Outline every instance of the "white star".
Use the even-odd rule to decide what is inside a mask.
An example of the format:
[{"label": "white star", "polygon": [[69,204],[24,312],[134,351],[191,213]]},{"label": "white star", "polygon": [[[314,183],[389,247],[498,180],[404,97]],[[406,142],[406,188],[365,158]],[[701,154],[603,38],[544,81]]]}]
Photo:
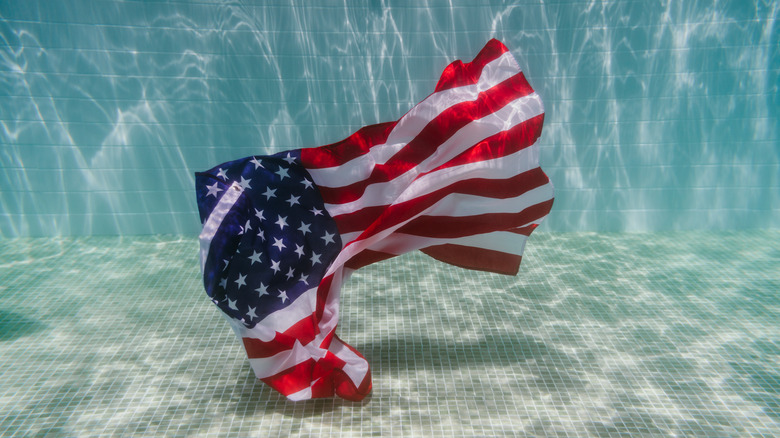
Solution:
[{"label": "white star", "polygon": [[322,210],[320,210],[315,207],[311,210],[310,210],[315,216],[322,215]]},{"label": "white star", "polygon": [[301,275],[299,281],[304,282],[307,286],[308,284],[308,275]]},{"label": "white star", "polygon": [[227,269],[227,268],[229,264],[229,260],[225,259],[223,259],[223,261],[225,265],[223,268],[223,270]]},{"label": "white star", "polygon": [[264,211],[263,210],[259,210],[255,209],[255,214],[258,219],[262,221],[265,220],[264,215]]},{"label": "white star", "polygon": [[228,299],[229,308],[234,310],[238,310],[237,306],[236,305],[236,301],[238,300],[232,300]]},{"label": "white star", "polygon": [[325,242],[325,244],[331,243],[335,243],[334,239],[332,238],[336,235],[334,234],[329,233],[326,231],[324,236],[322,237]]},{"label": "white star", "polygon": [[289,152],[286,157],[283,160],[287,162],[288,164],[292,164],[295,162],[295,158],[291,157],[291,155]]},{"label": "white star", "polygon": [[248,219],[245,225],[246,226],[240,227],[240,232],[237,234],[241,235],[245,233],[247,231],[251,229],[250,221]]},{"label": "white star", "polygon": [[279,267],[280,262],[278,261],[271,260],[272,265],[271,268],[275,273],[278,273],[280,269],[280,265]]},{"label": "white star", "polygon": [[296,243],[296,248],[295,253],[299,255],[299,260],[304,254],[304,247],[297,244]]},{"label": "white star", "polygon": [[287,202],[290,204],[290,208],[291,207],[296,204],[300,204],[298,200],[299,200],[300,196],[297,197],[292,195],[291,194],[290,199],[289,199],[285,202]]},{"label": "white star", "polygon": [[249,161],[255,165],[255,170],[257,170],[259,168],[264,168],[264,167],[257,159],[257,157],[253,157],[251,161]]},{"label": "white star", "polygon": [[242,175],[241,177],[241,181],[239,184],[244,190],[249,189],[251,189],[251,186],[249,184],[251,181],[251,179],[245,179]]},{"label": "white star", "polygon": [[290,298],[287,297],[286,291],[280,291],[278,297],[281,298],[283,303]]},{"label": "white star", "polygon": [[302,182],[303,183],[306,189],[313,188],[313,183],[306,178],[304,178]]},{"label": "white star", "polygon": [[278,171],[276,172],[275,173],[280,176],[280,180],[282,180],[286,177],[289,177],[288,170],[285,168],[280,167]]},{"label": "white star", "polygon": [[278,216],[278,220],[275,223],[279,225],[282,230],[283,230],[285,226],[289,226],[288,225],[286,222],[287,217]]},{"label": "white star", "polygon": [[260,263],[260,258],[262,253],[257,253],[257,252],[253,250],[253,255],[248,258],[252,261],[251,262],[250,266],[254,264],[256,262]]},{"label": "white star", "polygon": [[227,180],[226,170],[221,168],[220,167],[217,176],[222,178],[225,180]]},{"label": "white star", "polygon": [[235,280],[235,283],[238,284],[239,289],[241,286],[246,285],[245,278],[246,280],[246,275],[243,275],[239,273],[239,276],[237,280]]},{"label": "white star", "polygon": [[300,227],[297,229],[302,232],[305,237],[306,233],[310,233],[311,232],[310,229],[311,224],[307,224],[302,222]]},{"label": "white star", "polygon": [[260,229],[257,235],[257,237],[260,237],[262,242],[266,240],[264,234],[264,230]]},{"label": "white star", "polygon": [[320,256],[321,258],[321,255],[314,252],[313,253],[311,258],[312,266],[313,266],[319,263],[321,263]]},{"label": "white star", "polygon": [[208,192],[207,196],[211,196],[213,195],[216,199],[218,192],[223,191],[224,190],[220,188],[219,189],[217,181],[216,183],[215,181],[214,184],[210,186],[207,186]]},{"label": "white star", "polygon": [[219,284],[219,286],[223,288],[224,290],[227,286],[227,278],[222,278]]},{"label": "white star", "polygon": [[280,239],[274,238],[275,243],[273,244],[272,245],[272,246],[276,246],[280,251],[285,248],[286,248],[286,245],[284,245],[282,239]]},{"label": "white star", "polygon": [[270,185],[262,195],[266,196],[267,200],[270,200],[271,197],[276,197],[275,193],[276,191],[276,189],[272,189],[271,190]]},{"label": "white star", "polygon": [[252,307],[249,307],[249,312],[247,313],[247,317],[248,315],[250,321],[255,318],[257,318],[257,316],[255,312],[256,308]]},{"label": "white star", "polygon": [[256,293],[257,291],[260,297],[261,297],[265,295],[268,295],[267,286],[265,285],[261,282],[259,288],[255,289]]},{"label": "white star", "polygon": [[287,274],[286,273],[286,277],[288,280],[291,279],[294,275],[294,271],[292,267],[290,267]]}]

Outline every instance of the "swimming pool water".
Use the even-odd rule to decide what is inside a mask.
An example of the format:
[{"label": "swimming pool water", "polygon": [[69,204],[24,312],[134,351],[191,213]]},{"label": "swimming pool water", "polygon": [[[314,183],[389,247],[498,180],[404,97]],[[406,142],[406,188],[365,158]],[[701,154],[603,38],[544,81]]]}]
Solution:
[{"label": "swimming pool water", "polygon": [[780,152],[778,130],[780,55],[779,5],[771,0],[711,1],[574,1],[570,0],[409,2],[395,1],[293,3],[281,1],[4,0],[0,10],[0,236],[196,234],[199,227],[193,199],[193,173],[235,158],[334,143],[365,125],[395,120],[432,92],[442,69],[455,59],[471,60],[490,38],[498,38],[509,47],[545,103],[546,115],[541,144],[541,164],[557,188],[556,206],[544,229],[552,231],[631,231],[768,228],[780,224]]},{"label": "swimming pool water", "polygon": [[204,293],[197,274],[197,239],[174,237],[93,237],[58,239],[19,239],[0,242],[0,436],[257,436],[652,436],[767,437],[780,435],[780,298],[780,233],[774,231],[709,232],[695,231],[670,233],[534,233],[517,277],[458,270],[416,252],[357,271],[342,293],[340,336],[364,353],[373,368],[374,393],[360,404],[333,399],[291,403],[255,379],[242,348]]},{"label": "swimming pool water", "polygon": [[[389,0],[354,2],[88,0],[0,0],[0,436],[652,436],[771,437],[780,435],[780,233],[780,123],[780,3],[770,0],[720,1],[571,0],[406,2]],[[470,60],[491,37],[505,42],[546,104],[540,163],[556,186],[556,202],[548,219],[530,239],[519,276],[508,277],[455,269],[415,253],[358,270],[342,291],[340,336],[365,354],[373,368],[374,393],[361,404],[332,399],[292,404],[254,379],[241,347],[203,291],[196,261],[198,224],[192,174],[226,160],[336,142],[364,125],[395,120],[430,93],[445,66],[456,59]]]}]

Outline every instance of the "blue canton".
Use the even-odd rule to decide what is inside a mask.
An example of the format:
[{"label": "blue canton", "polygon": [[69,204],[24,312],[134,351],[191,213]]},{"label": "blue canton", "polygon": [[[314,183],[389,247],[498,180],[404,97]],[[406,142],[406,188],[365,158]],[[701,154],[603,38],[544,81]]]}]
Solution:
[{"label": "blue canton", "polygon": [[306,169],[299,165],[299,152],[294,151],[268,156],[255,156],[224,163],[208,171],[196,174],[197,199],[201,221],[205,222],[221,198],[235,182],[244,190],[223,221],[211,243],[204,268],[204,286],[212,301],[226,314],[251,328],[268,315],[291,304],[307,290],[317,287],[330,264],[342,248],[336,224],[325,209],[319,191]]}]

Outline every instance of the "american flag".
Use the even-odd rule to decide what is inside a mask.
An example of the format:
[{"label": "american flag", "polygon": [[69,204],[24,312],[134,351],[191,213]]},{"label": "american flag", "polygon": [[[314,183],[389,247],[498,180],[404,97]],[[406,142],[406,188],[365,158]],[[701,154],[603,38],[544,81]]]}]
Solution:
[{"label": "american flag", "polygon": [[334,144],[236,160],[196,175],[196,192],[203,230],[200,236],[200,256],[205,288],[213,303],[222,310],[244,346],[256,376],[293,401],[335,396],[358,401],[371,391],[370,369],[365,357],[337,337],[340,287],[357,268],[418,249],[437,259],[456,266],[512,275],[517,274],[527,237],[551,211],[554,187],[539,166],[537,140],[542,130],[544,113],[541,99],[528,84],[515,59],[501,42],[491,39],[471,63],[455,61],[446,68],[433,93],[397,121],[364,127],[343,141]]}]

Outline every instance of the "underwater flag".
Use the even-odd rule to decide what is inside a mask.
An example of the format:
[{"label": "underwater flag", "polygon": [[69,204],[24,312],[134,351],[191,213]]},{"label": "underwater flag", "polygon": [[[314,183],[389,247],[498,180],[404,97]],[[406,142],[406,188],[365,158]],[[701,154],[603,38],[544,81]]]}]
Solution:
[{"label": "underwater flag", "polygon": [[527,237],[551,211],[554,188],[539,166],[536,140],[541,134],[544,112],[541,99],[528,84],[515,59],[502,43],[492,39],[469,64],[457,60],[445,69],[433,93],[396,121],[364,127],[340,143],[230,161],[196,175],[197,200],[203,229],[200,238],[200,258],[205,290],[225,315],[244,347],[256,376],[293,401],[337,395],[348,400],[362,400],[371,390],[370,368],[364,356],[336,336],[340,287],[355,269],[417,249],[437,259],[456,266],[512,275],[517,274]]}]

